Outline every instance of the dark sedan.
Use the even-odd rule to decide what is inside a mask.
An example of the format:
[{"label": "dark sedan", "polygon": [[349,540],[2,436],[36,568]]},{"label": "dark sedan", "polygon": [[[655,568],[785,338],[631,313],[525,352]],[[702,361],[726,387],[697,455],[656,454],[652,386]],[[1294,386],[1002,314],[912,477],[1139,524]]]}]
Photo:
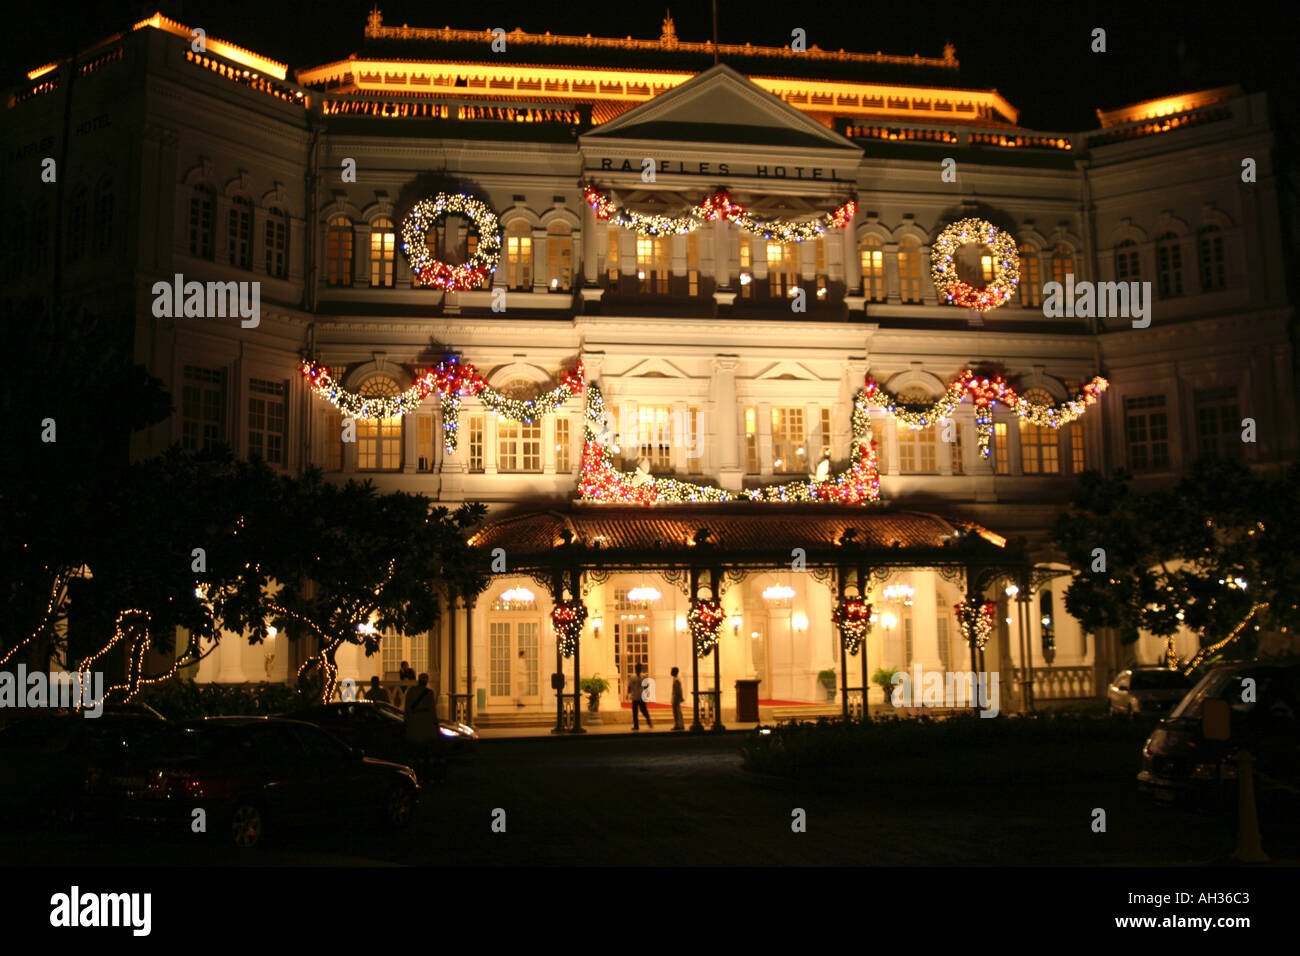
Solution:
[{"label": "dark sedan", "polygon": [[92,807],[106,819],[162,825],[178,833],[190,833],[198,809],[204,810],[207,832],[223,834],[241,848],[258,845],[267,829],[313,824],[334,828],[372,820],[401,828],[409,822],[420,792],[416,774],[407,766],[367,757],[321,729],[307,722],[265,717],[227,717],[183,723],[147,757],[91,775],[87,788]]}]

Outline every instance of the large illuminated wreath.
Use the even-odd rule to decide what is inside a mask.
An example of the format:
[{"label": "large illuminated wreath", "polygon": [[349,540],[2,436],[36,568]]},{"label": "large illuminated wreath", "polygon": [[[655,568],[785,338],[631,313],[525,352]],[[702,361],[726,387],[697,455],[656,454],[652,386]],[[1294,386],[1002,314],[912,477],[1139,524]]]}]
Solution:
[{"label": "large illuminated wreath", "polygon": [[[932,247],[932,276],[939,299],[982,312],[1001,306],[1011,299],[1019,283],[1019,262],[1017,246],[1011,236],[984,220],[971,218],[957,221],[942,231]],[[975,289],[958,278],[955,257],[956,250],[968,243],[981,243],[990,247],[992,255],[992,279],[983,289]]]},{"label": "large illuminated wreath", "polygon": [[[401,224],[402,246],[417,284],[436,287],[445,291],[478,289],[488,275],[495,272],[500,259],[501,239],[498,217],[486,203],[469,195],[440,193],[435,197],[418,201]],[[460,214],[472,219],[478,231],[478,244],[474,254],[464,264],[453,266],[434,258],[428,247],[426,234],[437,220],[448,214]]]}]

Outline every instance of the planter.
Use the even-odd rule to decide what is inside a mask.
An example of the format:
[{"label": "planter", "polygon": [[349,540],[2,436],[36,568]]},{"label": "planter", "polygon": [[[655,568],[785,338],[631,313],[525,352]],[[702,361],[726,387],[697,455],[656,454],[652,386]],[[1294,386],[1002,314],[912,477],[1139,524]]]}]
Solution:
[{"label": "planter", "polygon": [[584,717],[584,722],[591,724],[602,723],[599,710],[600,694],[588,692],[589,701],[588,706],[588,712]]},{"label": "planter", "polygon": [[833,683],[823,681],[821,686],[826,690],[826,700],[833,701],[836,696],[836,685]]}]

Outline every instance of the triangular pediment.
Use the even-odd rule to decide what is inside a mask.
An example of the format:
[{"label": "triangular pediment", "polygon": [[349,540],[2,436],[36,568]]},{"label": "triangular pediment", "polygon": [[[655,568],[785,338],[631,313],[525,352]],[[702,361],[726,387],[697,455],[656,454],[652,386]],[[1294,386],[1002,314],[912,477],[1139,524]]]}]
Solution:
[{"label": "triangular pediment", "polygon": [[617,140],[658,140],[678,142],[785,147],[846,149],[860,153],[860,147],[758,86],[725,64],[720,64],[583,135],[583,141],[606,142]]},{"label": "triangular pediment", "polygon": [[686,378],[685,372],[671,363],[661,358],[656,357],[642,361],[621,374],[626,378],[634,377],[643,378]]},{"label": "triangular pediment", "polygon": [[774,363],[758,373],[755,377],[761,380],[819,380],[817,375],[800,363],[788,360],[782,360]]}]

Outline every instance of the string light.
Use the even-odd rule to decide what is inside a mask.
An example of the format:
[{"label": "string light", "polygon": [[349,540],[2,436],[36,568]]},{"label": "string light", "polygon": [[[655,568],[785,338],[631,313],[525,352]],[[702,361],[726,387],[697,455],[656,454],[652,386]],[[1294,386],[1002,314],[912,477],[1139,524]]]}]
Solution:
[{"label": "string light", "polygon": [[551,611],[551,619],[563,655],[566,659],[572,656],[588,614],[587,608],[581,602],[558,602]]},{"label": "string light", "polygon": [[[939,298],[952,304],[983,312],[999,307],[1011,299],[1019,283],[1019,258],[1016,244],[1010,235],[982,219],[968,218],[953,223],[943,230],[934,243],[931,253],[933,281]],[[978,243],[989,246],[992,277],[987,285],[979,290],[958,279],[955,257],[956,250],[968,243]]]},{"label": "string light", "polygon": [[845,648],[851,655],[855,655],[866,636],[870,631],[874,617],[871,604],[860,597],[845,597],[838,600],[832,611],[832,623],[839,629]]},{"label": "string light", "polygon": [[983,649],[992,631],[996,606],[993,602],[980,602],[963,600],[954,605],[959,629],[967,644],[981,650]]},{"label": "string light", "polygon": [[[401,223],[402,249],[407,258],[416,284],[449,291],[477,289],[481,286],[488,275],[495,273],[500,258],[501,240],[499,221],[490,206],[481,200],[464,194],[440,193],[435,197],[418,201]],[[441,218],[448,214],[461,214],[473,220],[478,234],[478,242],[474,253],[465,264],[453,266],[433,258],[427,243],[427,231]]]},{"label": "string light", "polygon": [[687,615],[687,623],[693,637],[697,657],[705,657],[716,647],[721,629],[725,620],[726,614],[718,600],[693,600]]},{"label": "string light", "polygon": [[721,219],[733,223],[746,232],[783,244],[817,239],[832,228],[844,228],[856,213],[856,203],[850,200],[833,211],[812,219],[799,221],[782,219],[759,220],[750,216],[743,205],[732,200],[727,190],[720,190],[689,209],[685,216],[644,215],[632,212],[617,204],[609,195],[589,183],[584,188],[584,197],[599,220],[610,221],[644,235],[658,236],[687,234],[696,230],[701,224]]}]

